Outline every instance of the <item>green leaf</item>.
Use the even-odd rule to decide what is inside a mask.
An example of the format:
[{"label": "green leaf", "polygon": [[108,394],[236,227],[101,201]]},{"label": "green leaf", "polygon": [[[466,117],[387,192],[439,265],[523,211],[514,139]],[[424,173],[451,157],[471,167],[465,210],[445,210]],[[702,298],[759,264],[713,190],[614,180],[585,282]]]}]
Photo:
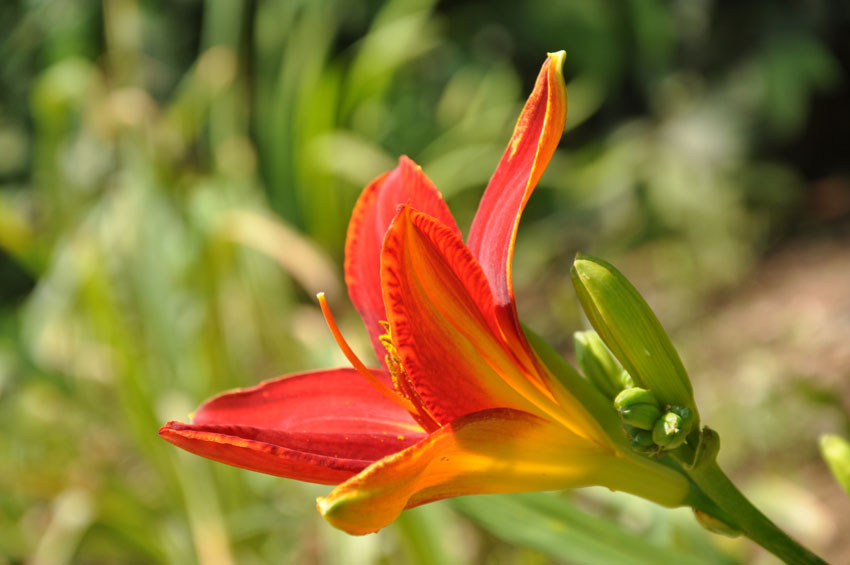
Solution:
[{"label": "green leaf", "polygon": [[614,355],[622,364],[634,380],[636,384],[653,392],[662,405],[676,405],[691,408],[697,425],[699,419],[689,378],[679,356],[657,318],[639,293],[618,270],[607,262],[579,253],[571,270],[573,283],[584,311],[596,331]]},{"label": "green leaf", "polygon": [[825,435],[820,438],[820,448],[823,457],[833,474],[836,480],[844,489],[850,495],[850,442],[836,435]]},{"label": "green leaf", "polygon": [[428,565],[432,564],[451,565],[463,563],[464,548],[462,539],[457,533],[462,530],[462,518],[443,505],[425,505],[403,512],[394,523],[393,527],[405,557],[405,562],[411,565]]},{"label": "green leaf", "polygon": [[687,555],[671,549],[653,545],[643,537],[628,532],[611,522],[580,510],[563,498],[547,493],[520,493],[508,495],[488,495],[457,498],[453,500],[453,506],[492,534],[509,543],[534,548],[560,560],[581,564],[616,563],[623,565],[669,563],[687,564],[706,563],[704,559]]}]

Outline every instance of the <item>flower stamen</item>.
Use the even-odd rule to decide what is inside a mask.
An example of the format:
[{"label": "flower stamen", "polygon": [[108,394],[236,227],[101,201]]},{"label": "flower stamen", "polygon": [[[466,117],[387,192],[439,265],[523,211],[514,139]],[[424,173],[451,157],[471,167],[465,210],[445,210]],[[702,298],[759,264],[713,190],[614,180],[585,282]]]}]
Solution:
[{"label": "flower stamen", "polygon": [[386,333],[380,335],[378,339],[385,348],[387,352],[385,356],[385,363],[391,375],[394,387],[398,394],[409,400],[416,408],[416,413],[412,413],[415,419],[427,430],[432,431],[441,427],[434,417],[424,404],[411,384],[393,341],[389,321],[378,321]]},{"label": "flower stamen", "polygon": [[356,355],[347,343],[341,333],[333,317],[323,292],[316,295],[323,315],[340,349],[352,365],[377,391],[412,415],[419,415],[416,407],[408,400],[402,397],[389,388],[368,369]]}]

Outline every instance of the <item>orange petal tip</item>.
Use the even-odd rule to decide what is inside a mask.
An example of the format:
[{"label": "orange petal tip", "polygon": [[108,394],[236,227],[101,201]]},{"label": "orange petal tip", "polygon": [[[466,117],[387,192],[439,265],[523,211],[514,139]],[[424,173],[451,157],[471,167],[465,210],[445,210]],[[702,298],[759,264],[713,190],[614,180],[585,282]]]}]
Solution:
[{"label": "orange petal tip", "polygon": [[555,70],[560,74],[563,68],[563,64],[567,53],[563,50],[559,50],[559,51],[551,53],[547,53],[547,55],[552,61],[555,66]]}]

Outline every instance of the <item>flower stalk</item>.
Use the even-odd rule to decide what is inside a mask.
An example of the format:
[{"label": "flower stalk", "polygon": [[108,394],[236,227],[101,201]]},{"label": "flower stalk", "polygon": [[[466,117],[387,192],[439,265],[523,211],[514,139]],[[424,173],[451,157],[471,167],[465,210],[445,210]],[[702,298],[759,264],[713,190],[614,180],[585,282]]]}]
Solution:
[{"label": "flower stalk", "polygon": [[[625,435],[629,437],[633,452],[668,463],[688,478],[694,487],[689,503],[701,524],[715,532],[734,535],[743,534],[789,564],[818,564],[824,561],[794,540],[766,517],[740,492],[717,465],[716,456],[719,449],[719,437],[710,427],[699,429],[691,384],[683,365],[670,339],[654,314],[635,288],[616,268],[602,260],[579,254],[572,269],[573,282],[585,313],[598,334],[639,387],[624,388],[614,399],[611,408],[616,409]],[[651,439],[647,439],[647,430],[652,430]]]},{"label": "flower stalk", "polygon": [[703,493],[726,515],[732,517],[733,525],[749,538],[790,565],[803,565],[826,564],[824,560],[797,542],[777,526],[754,506],[737,488],[719,467],[715,460],[686,472]]}]

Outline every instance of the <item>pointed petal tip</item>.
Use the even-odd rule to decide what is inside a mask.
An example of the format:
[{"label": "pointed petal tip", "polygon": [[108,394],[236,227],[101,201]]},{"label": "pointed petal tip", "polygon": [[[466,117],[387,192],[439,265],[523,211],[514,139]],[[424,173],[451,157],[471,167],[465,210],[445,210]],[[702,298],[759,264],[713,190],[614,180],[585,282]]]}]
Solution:
[{"label": "pointed petal tip", "polygon": [[559,51],[547,53],[547,55],[552,62],[555,66],[555,70],[559,73],[561,73],[563,68],[563,64],[565,60],[566,54],[565,50],[559,50]]},{"label": "pointed petal tip", "polygon": [[328,520],[332,517],[334,506],[336,505],[334,500],[330,500],[329,497],[316,497],[316,507],[322,517]]},{"label": "pointed petal tip", "polygon": [[183,423],[178,421],[168,421],[166,424],[160,427],[157,433],[161,438],[173,443],[172,439],[175,435],[179,435],[181,428],[187,425]]},{"label": "pointed petal tip", "polygon": [[182,432],[191,425],[176,421],[168,421],[165,425],[161,426],[157,433],[163,439],[171,443],[176,444],[175,438],[182,435]]},{"label": "pointed petal tip", "polygon": [[316,507],[322,517],[331,525],[351,535],[364,535],[378,532],[381,528],[374,528],[364,527],[358,522],[346,518],[347,505],[356,501],[357,493],[347,493],[341,496],[316,497]]},{"label": "pointed petal tip", "polygon": [[408,156],[402,153],[398,160],[398,168],[402,168],[407,167],[417,170],[421,170],[421,166]]},{"label": "pointed petal tip", "polygon": [[519,326],[514,300],[512,276],[512,262],[516,233],[524,207],[558,146],[565,126],[568,106],[567,90],[563,75],[564,51],[550,53],[540,69],[534,88],[526,101],[504,154],[488,185],[472,224],[467,241],[469,247],[484,269],[498,304],[507,307],[510,312],[508,323],[514,328],[506,326],[505,330],[514,334]]}]

